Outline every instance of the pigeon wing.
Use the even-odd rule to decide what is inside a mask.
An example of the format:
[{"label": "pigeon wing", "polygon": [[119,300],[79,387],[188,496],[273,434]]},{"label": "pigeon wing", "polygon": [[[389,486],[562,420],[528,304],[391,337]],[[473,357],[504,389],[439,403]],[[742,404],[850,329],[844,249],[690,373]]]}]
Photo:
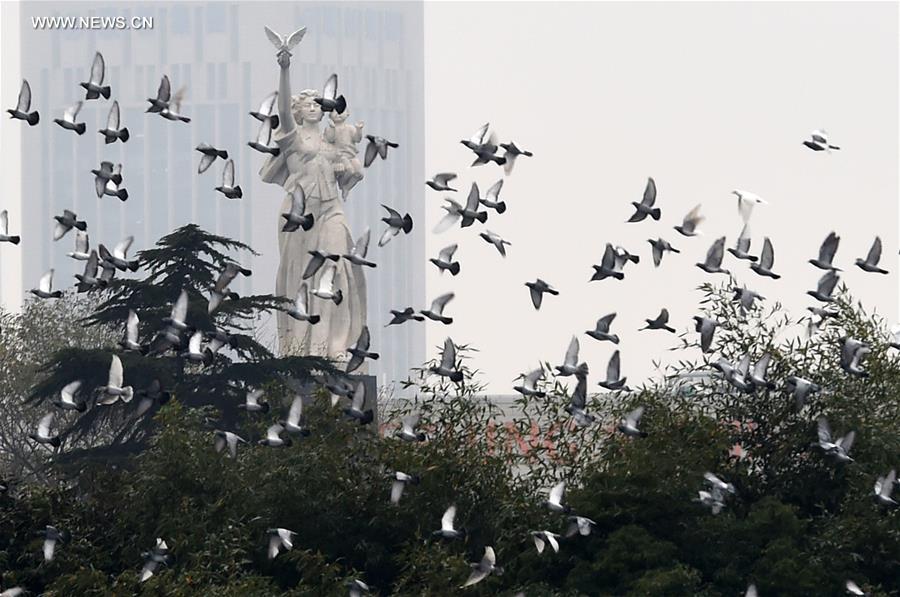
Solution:
[{"label": "pigeon wing", "polygon": [[91,68],[90,83],[91,83],[99,87],[103,82],[105,75],[105,62],[101,52],[96,52]]}]

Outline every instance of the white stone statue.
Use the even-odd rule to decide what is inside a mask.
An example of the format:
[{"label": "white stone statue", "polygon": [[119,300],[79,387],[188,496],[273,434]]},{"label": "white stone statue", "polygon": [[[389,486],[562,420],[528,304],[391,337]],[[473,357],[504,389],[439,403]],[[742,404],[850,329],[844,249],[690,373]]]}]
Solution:
[{"label": "white stone statue", "polygon": [[[354,171],[349,147],[338,148],[336,144],[327,142],[319,127],[324,114],[314,99],[320,95],[316,90],[305,90],[295,96],[291,96],[290,75],[290,51],[279,50],[280,81],[276,105],[280,122],[273,139],[281,151],[268,159],[260,172],[263,181],[280,185],[286,192],[280,213],[290,212],[293,191],[301,185],[306,197],[306,212],[315,216],[311,230],[280,231],[283,220],[279,220],[278,233],[280,260],[276,281],[276,294],[294,300],[303,282],[309,288],[309,312],[321,317],[315,325],[298,321],[281,311],[277,313],[278,342],[280,354],[324,356],[335,359],[345,359],[347,349],[356,342],[366,321],[366,286],[362,268],[341,257],[335,262],[327,260],[314,276],[304,281],[302,277],[311,258],[310,251],[316,250],[326,254],[348,255],[354,241],[343,210],[338,179],[356,182],[363,177],[361,171]],[[328,276],[331,264],[336,266],[333,286],[343,295],[339,303],[312,295],[324,274]],[[347,146],[347,135],[340,135],[341,144]],[[358,124],[360,139],[362,123]]]}]

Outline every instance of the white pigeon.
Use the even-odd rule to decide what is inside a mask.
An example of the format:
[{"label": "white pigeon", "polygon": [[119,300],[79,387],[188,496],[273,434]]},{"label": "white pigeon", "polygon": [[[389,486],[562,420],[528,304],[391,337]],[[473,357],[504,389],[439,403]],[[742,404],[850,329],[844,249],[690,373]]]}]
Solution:
[{"label": "white pigeon", "polygon": [[559,545],[558,540],[560,535],[545,530],[543,531],[532,531],[531,534],[538,554],[542,554],[548,543],[555,553],[559,553]]},{"label": "white pigeon", "polygon": [[53,423],[55,414],[51,412],[44,415],[40,420],[38,424],[37,432],[29,434],[29,437],[40,444],[49,445],[55,448],[60,446],[61,440],[58,435],[51,435],[50,428]]},{"label": "white pigeon", "polygon": [[624,417],[620,422],[617,427],[618,430],[627,436],[632,437],[647,437],[647,432],[643,431],[638,428],[639,423],[644,411],[644,406],[638,406]]},{"label": "white pigeon", "polygon": [[270,528],[267,531],[269,537],[267,554],[270,560],[275,558],[283,550],[288,551],[293,548],[293,537],[298,533],[284,528]]},{"label": "white pigeon", "polygon": [[594,521],[585,517],[574,515],[569,517],[570,521],[570,524],[565,534],[567,538],[578,534],[582,536],[586,536],[590,535],[593,527],[598,524]]},{"label": "white pigeon", "polygon": [[548,499],[542,503],[553,512],[569,513],[572,509],[567,505],[563,504],[563,500],[565,489],[565,481],[560,481],[549,490]]},{"label": "white pigeon", "polygon": [[134,310],[129,310],[124,337],[118,344],[126,351],[137,351],[141,349],[141,346],[138,340],[139,328],[140,319]]},{"label": "white pigeon", "polygon": [[82,381],[78,380],[69,383],[60,390],[60,399],[54,402],[54,405],[64,410],[75,410],[81,412],[85,412],[87,404],[83,401],[76,401],[75,396],[81,388]]},{"label": "white pigeon", "polygon": [[897,506],[898,502],[891,497],[896,481],[896,470],[892,469],[886,476],[877,478],[874,487],[874,493],[876,501],[881,505],[886,506]]},{"label": "white pigeon", "polygon": [[440,536],[447,539],[457,539],[465,536],[464,530],[455,528],[454,523],[457,510],[456,505],[450,505],[445,511],[441,519],[441,529],[433,532],[433,535]]},{"label": "white pigeon", "polygon": [[398,504],[406,486],[409,484],[419,484],[419,476],[409,474],[399,471],[395,471],[389,475],[393,479],[391,488],[390,503],[394,504]]},{"label": "white pigeon", "polygon": [[324,271],[318,282],[318,286],[312,291],[313,295],[321,299],[333,301],[335,305],[340,305],[343,299],[342,289],[336,288],[336,281],[338,278],[336,265],[330,263]]},{"label": "white pigeon", "polygon": [[756,205],[765,205],[768,203],[758,195],[754,193],[738,189],[732,191],[732,194],[737,195],[738,211],[742,219],[745,223],[749,221],[753,210]]},{"label": "white pigeon", "polygon": [[845,586],[847,593],[854,595],[861,596],[865,596],[868,594],[860,588],[857,583],[852,580],[846,580]]},{"label": "white pigeon", "polygon": [[117,355],[113,355],[112,358],[108,376],[108,382],[106,386],[99,387],[98,392],[102,395],[98,400],[98,404],[105,405],[112,405],[121,399],[123,402],[127,403],[131,401],[133,397],[133,388],[130,386],[123,386],[124,374],[122,362]]},{"label": "white pigeon", "polygon": [[238,443],[248,443],[248,442],[236,434],[232,432],[217,430],[214,433],[214,447],[216,452],[220,453],[227,447],[232,458],[236,458],[237,454],[237,447]]},{"label": "white pigeon", "polygon": [[854,461],[849,455],[855,436],[855,432],[851,431],[836,440],[832,440],[832,436],[829,424],[825,417],[818,418],[818,445],[825,453],[828,456],[834,457],[838,462],[846,463]]},{"label": "white pigeon", "polygon": [[320,321],[320,316],[316,315],[310,314],[308,304],[309,304],[308,287],[305,282],[300,285],[296,299],[292,307],[285,312],[295,320],[308,322],[311,326]]},{"label": "white pigeon", "polygon": [[501,573],[502,569],[496,565],[496,557],[493,549],[490,545],[485,548],[484,554],[480,562],[470,564],[473,570],[466,582],[459,588],[464,588],[476,584],[484,579],[492,573]]},{"label": "white pigeon", "polygon": [[285,420],[281,422],[287,432],[300,434],[306,436],[311,432],[303,425],[303,397],[297,394],[293,399],[289,411],[288,416]]}]

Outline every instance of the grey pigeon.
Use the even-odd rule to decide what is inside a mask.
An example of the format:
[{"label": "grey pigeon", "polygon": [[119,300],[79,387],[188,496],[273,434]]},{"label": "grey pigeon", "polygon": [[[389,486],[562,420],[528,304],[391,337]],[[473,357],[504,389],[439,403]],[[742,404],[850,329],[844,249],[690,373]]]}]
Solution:
[{"label": "grey pigeon", "polygon": [[619,423],[617,426],[617,430],[629,437],[647,437],[648,433],[640,429],[639,426],[640,420],[645,410],[643,406],[638,406],[627,414]]},{"label": "grey pigeon", "polygon": [[235,180],[234,163],[232,159],[227,159],[222,174],[221,184],[214,189],[223,194],[226,198],[233,199],[238,199],[243,197],[241,186],[235,184]]},{"label": "grey pigeon", "polygon": [[200,160],[200,164],[197,168],[197,174],[202,174],[208,170],[212,163],[216,161],[216,158],[220,158],[224,160],[228,160],[228,152],[223,149],[218,149],[206,143],[202,143],[193,149],[198,150],[203,156]]},{"label": "grey pigeon", "polygon": [[216,452],[220,453],[227,447],[232,458],[237,458],[237,449],[238,443],[242,443],[247,444],[248,442],[236,434],[231,432],[219,430],[214,430],[214,447]]},{"label": "grey pigeon", "polygon": [[72,228],[76,228],[81,231],[87,230],[87,226],[86,222],[77,220],[77,217],[75,213],[66,209],[60,217],[60,215],[54,216],[55,223],[53,234],[53,240],[57,241],[64,237]]},{"label": "grey pigeon", "polygon": [[761,252],[758,263],[753,263],[750,267],[753,271],[762,276],[774,279],[779,279],[781,276],[772,271],[772,267],[774,263],[774,250],[771,242],[769,238],[765,237],[762,251]]},{"label": "grey pigeon", "polygon": [[756,300],[764,300],[765,297],[745,287],[733,287],[732,289],[734,293],[734,300],[739,301],[741,312],[744,313],[753,308]]},{"label": "grey pigeon", "polygon": [[338,78],[336,73],[332,73],[328,78],[323,88],[321,97],[314,98],[314,100],[321,108],[323,112],[335,112],[339,114],[343,113],[346,109],[346,101],[343,95],[338,95],[337,89],[338,85]]},{"label": "grey pigeon", "polygon": [[482,165],[492,161],[499,165],[504,165],[507,158],[495,155],[498,149],[498,145],[495,132],[489,132],[489,123],[485,123],[468,139],[461,140],[460,143],[467,147],[476,154],[476,158],[472,166]]},{"label": "grey pigeon", "polygon": [[817,258],[808,260],[808,262],[818,268],[823,270],[842,271],[832,265],[832,263],[840,242],[840,238],[832,231],[821,244]]},{"label": "grey pigeon", "polygon": [[460,271],[460,263],[457,261],[453,261],[453,257],[458,247],[455,243],[442,249],[437,258],[429,258],[429,261],[438,267],[441,272],[448,271],[455,277]]},{"label": "grey pigeon", "polygon": [[325,263],[326,260],[334,262],[338,262],[341,256],[337,254],[326,253],[319,250],[308,251],[312,258],[308,262],[301,279],[306,280],[314,276]]},{"label": "grey pigeon", "polygon": [[661,263],[664,252],[680,253],[680,250],[676,249],[667,241],[661,238],[657,238],[656,240],[648,239],[648,241],[652,247],[652,255],[654,266],[658,267]]},{"label": "grey pigeon", "polygon": [[723,274],[730,275],[729,271],[721,267],[724,250],[725,237],[723,236],[716,240],[711,246],[708,251],[704,261],[695,265],[707,273],[714,274]]},{"label": "grey pigeon", "polygon": [[453,322],[453,318],[443,315],[443,311],[449,301],[455,297],[454,293],[450,292],[442,295],[433,300],[429,309],[420,311],[421,314],[430,319],[448,325]]},{"label": "grey pigeon", "polygon": [[401,428],[396,431],[394,435],[405,442],[422,442],[426,440],[426,434],[423,432],[415,430],[420,420],[420,415],[416,413],[407,415],[402,418]]},{"label": "grey pigeon", "polygon": [[581,426],[589,425],[595,421],[595,417],[591,414],[587,412],[587,372],[580,373],[576,373],[577,384],[573,392],[568,405],[564,409],[572,415],[576,425]]},{"label": "grey pigeon", "polygon": [[108,114],[106,128],[98,130],[98,133],[103,135],[106,144],[114,143],[117,140],[123,143],[128,141],[130,137],[129,129],[120,125],[120,111],[118,101],[114,101],[111,106]]},{"label": "grey pigeon", "polygon": [[816,152],[823,151],[840,150],[840,147],[830,144],[828,140],[828,135],[826,131],[821,129],[817,129],[812,132],[809,139],[803,141],[803,145]]},{"label": "grey pigeon", "polygon": [[383,160],[387,160],[388,148],[396,148],[400,145],[381,137],[370,135],[366,135],[368,142],[364,156],[364,167],[368,168],[374,161],[377,155]]},{"label": "grey pigeon", "polygon": [[50,269],[40,278],[37,290],[33,288],[30,292],[39,298],[44,299],[57,299],[63,296],[62,291],[56,290],[57,291],[52,290],[52,280],[55,269]]},{"label": "grey pigeon", "polygon": [[892,468],[886,476],[877,478],[874,487],[874,496],[877,503],[882,506],[889,507],[895,507],[899,505],[897,501],[890,497],[896,484],[896,470]]},{"label": "grey pigeon", "polygon": [[617,349],[611,357],[607,366],[607,379],[597,384],[611,391],[620,390],[628,392],[631,390],[625,385],[627,377],[620,377],[620,353]]},{"label": "grey pigeon", "polygon": [[282,228],[282,232],[292,232],[301,228],[305,231],[310,230],[314,223],[314,215],[311,213],[306,213],[306,197],[302,187],[298,184],[291,194],[292,201],[289,213],[282,213],[280,216],[286,220]]},{"label": "grey pigeon", "polygon": [[375,263],[366,259],[370,240],[371,232],[368,226],[360,237],[356,241],[352,247],[350,253],[343,255],[343,258],[355,265],[368,267],[372,268],[377,267]]},{"label": "grey pigeon", "polygon": [[810,395],[820,392],[822,388],[817,384],[811,381],[801,377],[792,375],[786,378],[786,387],[791,394],[794,400],[796,409],[800,410],[803,406]]},{"label": "grey pigeon", "polygon": [[758,389],[762,388],[769,389],[774,389],[775,385],[774,383],[766,379],[767,370],[771,359],[771,354],[765,353],[759,359],[754,366],[748,377],[749,381]]},{"label": "grey pigeon", "polygon": [[105,77],[105,62],[101,52],[96,52],[92,63],[89,81],[79,83],[80,86],[86,90],[85,100],[97,99],[101,96],[105,99],[109,99],[111,94],[110,86],[103,84]]},{"label": "grey pigeon", "polygon": [[5,209],[0,212],[0,242],[8,242],[15,245],[19,245],[21,238],[17,235],[9,235],[9,225],[8,210]]},{"label": "grey pigeon", "polygon": [[77,260],[83,261],[89,259],[91,254],[95,252],[89,250],[89,235],[85,232],[77,229],[75,239],[75,249],[71,252],[67,253],[67,256]]},{"label": "grey pigeon", "polygon": [[379,248],[385,245],[395,236],[399,234],[401,230],[408,235],[413,227],[413,222],[411,217],[408,213],[402,216],[399,212],[383,204],[381,206],[388,211],[388,216],[380,219],[389,226],[380,239],[378,244]]},{"label": "grey pigeon", "polygon": [[151,113],[161,113],[163,109],[167,108],[171,99],[171,88],[170,81],[167,75],[163,75],[158,88],[156,97],[147,99],[151,106],[145,111]]},{"label": "grey pigeon", "polygon": [[546,396],[546,392],[540,390],[537,386],[538,382],[544,377],[544,370],[540,367],[520,376],[523,380],[521,385],[514,386],[514,390],[526,397],[534,396],[535,397],[542,398]]},{"label": "grey pigeon", "polygon": [[313,296],[325,300],[330,300],[336,305],[340,305],[343,300],[343,292],[338,286],[338,280],[337,267],[333,264],[328,264],[319,279],[318,284],[311,292]]},{"label": "grey pigeon", "polygon": [[853,458],[849,456],[855,437],[855,432],[851,430],[843,436],[835,440],[832,440],[832,433],[826,417],[819,417],[817,424],[818,446],[824,451],[826,456],[832,457],[840,463],[846,463],[853,462]]},{"label": "grey pigeon", "polygon": [[351,403],[348,407],[344,409],[344,414],[353,419],[359,422],[360,426],[370,424],[374,419],[374,413],[372,409],[363,410],[365,406],[365,385],[363,381],[359,380],[354,387],[351,398]]},{"label": "grey pigeon", "polygon": [[63,119],[54,119],[54,122],[65,129],[73,131],[80,135],[84,134],[87,125],[83,122],[76,122],[76,118],[82,107],[83,103],[82,101],[78,101],[75,105],[68,107],[64,112]]},{"label": "grey pigeon", "polygon": [[610,328],[612,321],[616,318],[616,313],[611,313],[598,319],[593,330],[589,330],[585,332],[588,336],[600,341],[609,341],[615,344],[619,343],[619,336],[610,333]]},{"label": "grey pigeon", "polygon": [[834,301],[832,294],[839,280],[838,275],[832,270],[830,270],[821,277],[817,284],[816,290],[812,291],[807,291],[807,294],[815,298],[821,302],[829,303]]},{"label": "grey pigeon", "polygon": [[622,271],[623,262],[618,257],[615,248],[609,243],[607,243],[600,265],[592,265],[594,273],[589,281],[602,280],[611,277],[620,280],[624,279],[624,274]]},{"label": "grey pigeon", "polygon": [[432,180],[426,181],[426,185],[437,191],[448,191],[455,192],[459,190],[449,186],[449,183],[457,178],[456,173],[445,172],[436,174],[433,176]]},{"label": "grey pigeon", "polygon": [[506,252],[505,245],[511,245],[511,243],[504,239],[499,235],[488,230],[479,234],[480,237],[487,242],[493,245],[503,257],[506,257]]},{"label": "grey pigeon", "polygon": [[[249,115],[262,122],[268,120],[271,124],[273,130],[279,128],[279,118],[276,105],[277,99],[277,90],[266,96],[262,101],[258,109],[254,111],[249,112]],[[227,159],[226,155],[223,159]]]},{"label": "grey pigeon", "polygon": [[464,376],[462,372],[458,370],[456,362],[456,347],[451,338],[445,339],[440,361],[437,365],[431,367],[430,371],[440,376],[449,378],[452,382],[457,383],[463,380]]},{"label": "grey pigeon", "polygon": [[518,156],[533,157],[533,153],[531,151],[523,150],[516,146],[514,142],[510,141],[509,143],[502,143],[498,146],[504,149],[503,159],[505,160],[504,167],[504,171],[506,175],[510,175]]},{"label": "grey pigeon", "polygon": [[641,202],[632,201],[631,203],[635,208],[635,212],[628,221],[629,223],[640,222],[644,220],[649,216],[654,220],[658,221],[661,216],[661,209],[653,207],[656,200],[657,192],[656,185],[654,180],[651,176],[647,182]]},{"label": "grey pigeon", "polygon": [[256,442],[260,445],[274,447],[289,447],[293,445],[293,442],[290,437],[281,438],[281,435],[285,429],[281,423],[275,423],[267,428],[266,433],[266,437]]},{"label": "grey pigeon", "polygon": [[642,330],[664,330],[674,334],[676,330],[668,325],[669,317],[669,313],[666,308],[662,308],[658,316],[654,319],[644,319],[647,324]]},{"label": "grey pigeon", "polygon": [[840,367],[849,374],[859,377],[867,377],[869,373],[861,368],[861,361],[872,351],[868,344],[850,337],[843,337],[841,346]]},{"label": "grey pigeon", "polygon": [[559,376],[588,375],[588,367],[587,363],[578,363],[579,345],[577,337],[573,335],[566,352],[563,364],[555,367]]},{"label": "grey pigeon", "polygon": [[887,270],[878,267],[882,251],[882,241],[877,235],[865,259],[856,259],[855,264],[864,271],[871,273],[889,274]]},{"label": "grey pigeon", "polygon": [[726,250],[737,258],[753,262],[757,261],[757,257],[750,254],[751,239],[749,227],[749,223],[745,223],[734,247],[730,247]]},{"label": "grey pigeon", "polygon": [[247,145],[253,149],[261,153],[267,154],[274,157],[280,155],[281,150],[278,145],[272,143],[272,125],[271,120],[265,119],[261,123],[255,140],[247,142]]},{"label": "grey pigeon", "polygon": [[420,321],[424,321],[424,317],[416,314],[414,309],[411,307],[407,307],[403,311],[393,310],[390,311],[393,317],[391,321],[386,325],[398,325],[410,320]]},{"label": "grey pigeon", "polygon": [[287,551],[292,550],[293,546],[293,537],[298,533],[284,528],[271,528],[267,530],[268,542],[267,555],[270,560],[276,558],[282,550]]},{"label": "grey pigeon", "polygon": [[149,552],[145,552],[141,554],[144,560],[144,564],[139,579],[141,583],[145,582],[153,576],[160,565],[166,565],[170,563],[172,558],[167,543],[162,539],[157,537],[155,546]]},{"label": "grey pigeon", "polygon": [[699,316],[695,316],[692,318],[696,321],[695,330],[701,334],[701,349],[703,353],[710,353],[714,333],[719,324],[717,321],[706,317]]},{"label": "grey pigeon", "polygon": [[557,290],[553,288],[546,282],[539,278],[538,278],[533,282],[528,282],[525,284],[529,289],[531,300],[535,309],[539,310],[541,306],[543,298],[543,294],[548,293],[555,296],[559,294]]},{"label": "grey pigeon", "polygon": [[697,228],[702,221],[706,218],[700,214],[701,205],[697,204],[683,219],[682,224],[674,226],[674,229],[684,236],[690,237],[702,234]]},{"label": "grey pigeon", "polygon": [[487,190],[484,198],[480,198],[479,202],[486,207],[493,209],[499,214],[505,213],[507,207],[504,201],[499,200],[499,195],[503,185],[503,179],[500,179]]},{"label": "grey pigeon", "polygon": [[26,121],[31,126],[35,126],[39,121],[39,111],[30,111],[32,96],[31,87],[27,80],[23,79],[18,96],[16,108],[12,109],[6,109],[12,119],[17,119]]},{"label": "grey pigeon", "polygon": [[365,359],[377,360],[380,354],[369,351],[370,345],[370,335],[368,327],[364,325],[354,346],[348,348],[347,351],[351,356],[346,367],[346,372],[349,373],[356,370],[364,363]]}]

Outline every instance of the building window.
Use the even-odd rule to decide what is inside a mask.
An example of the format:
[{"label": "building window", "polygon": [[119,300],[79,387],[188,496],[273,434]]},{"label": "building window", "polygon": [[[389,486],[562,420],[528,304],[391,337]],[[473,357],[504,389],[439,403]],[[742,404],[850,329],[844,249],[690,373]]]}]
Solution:
[{"label": "building window", "polygon": [[206,4],[206,33],[222,33],[225,31],[226,23],[226,17],[225,4],[222,2],[215,2]]},{"label": "building window", "polygon": [[184,4],[175,4],[171,10],[171,29],[174,34],[179,35],[187,35],[190,31],[190,11]]}]

